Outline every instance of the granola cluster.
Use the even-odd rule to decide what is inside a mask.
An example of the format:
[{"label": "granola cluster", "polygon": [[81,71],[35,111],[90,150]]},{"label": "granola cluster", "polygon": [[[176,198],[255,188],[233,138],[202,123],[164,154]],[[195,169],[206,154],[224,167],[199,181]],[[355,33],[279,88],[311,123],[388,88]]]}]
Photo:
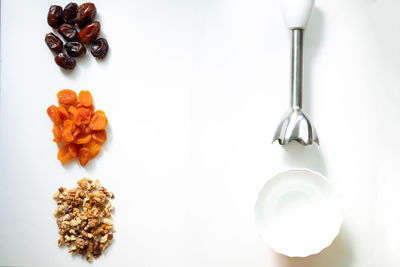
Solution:
[{"label": "granola cluster", "polygon": [[99,187],[99,180],[93,181],[83,177],[78,183],[78,187],[68,190],[66,188],[60,187],[53,197],[57,202],[57,207],[53,213],[57,218],[58,231],[61,236],[58,242],[59,246],[65,245],[70,247],[69,252],[73,254],[79,254],[87,257],[87,261],[92,261],[93,257],[98,258],[102,253],[110,244],[113,238],[113,232],[115,232],[111,218],[111,213],[113,209],[109,200],[115,196],[103,187]]}]

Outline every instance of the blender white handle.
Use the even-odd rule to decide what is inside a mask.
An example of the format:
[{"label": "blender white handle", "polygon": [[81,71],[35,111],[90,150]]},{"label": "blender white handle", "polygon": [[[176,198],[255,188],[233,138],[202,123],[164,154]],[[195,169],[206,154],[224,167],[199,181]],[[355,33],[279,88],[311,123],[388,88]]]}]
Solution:
[{"label": "blender white handle", "polygon": [[286,24],[289,29],[305,29],[307,25],[309,19],[311,15],[315,0],[281,0],[281,7]]}]

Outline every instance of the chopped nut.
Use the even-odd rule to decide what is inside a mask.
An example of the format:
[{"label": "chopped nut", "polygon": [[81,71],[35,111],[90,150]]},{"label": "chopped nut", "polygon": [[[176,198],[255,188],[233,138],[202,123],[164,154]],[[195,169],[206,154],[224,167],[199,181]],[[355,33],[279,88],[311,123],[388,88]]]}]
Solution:
[{"label": "chopped nut", "polygon": [[97,222],[96,220],[92,219],[91,218],[88,222],[88,225],[86,225],[90,228],[92,228],[96,226]]},{"label": "chopped nut", "polygon": [[70,227],[70,223],[67,221],[63,221],[62,224],[62,228],[65,229]]},{"label": "chopped nut", "polygon": [[99,184],[99,180],[96,179],[92,185],[95,190],[97,190],[99,186],[100,182]]},{"label": "chopped nut", "polygon": [[102,240],[99,242],[104,243],[108,240],[108,235],[104,235],[101,239]]},{"label": "chopped nut", "polygon": [[58,246],[62,246],[64,243],[64,238],[65,237],[61,236],[58,241]]},{"label": "chopped nut", "polygon": [[77,240],[76,238],[76,247],[79,249],[84,249],[84,243],[85,243],[83,239],[82,238],[78,238]]},{"label": "chopped nut", "polygon": [[72,228],[73,227],[74,227],[80,224],[80,219],[76,219],[78,220],[71,220],[70,224]]},{"label": "chopped nut", "polygon": [[83,230],[82,233],[83,237],[86,239],[88,239],[88,233],[87,232]]},{"label": "chopped nut", "polygon": [[69,251],[70,253],[74,253],[76,250],[76,246],[73,246]]},{"label": "chopped nut", "polygon": [[112,223],[111,219],[107,218],[103,218],[102,221],[103,223],[108,225],[112,225]]},{"label": "chopped nut", "polygon": [[78,185],[83,189],[86,189],[87,187],[87,179],[83,178],[85,179],[80,179],[82,180],[78,181]]},{"label": "chopped nut", "polygon": [[57,202],[57,206],[53,214],[57,217],[58,232],[61,236],[58,242],[59,246],[65,245],[70,247],[69,252],[73,254],[77,254],[86,255],[87,261],[92,261],[93,257],[98,258],[106,248],[110,245],[113,238],[113,232],[115,232],[111,218],[111,213],[113,209],[111,205],[110,200],[114,195],[102,186],[101,188],[98,179],[94,182],[86,177],[78,181],[78,188],[67,190],[66,188],[60,187],[53,197]]}]

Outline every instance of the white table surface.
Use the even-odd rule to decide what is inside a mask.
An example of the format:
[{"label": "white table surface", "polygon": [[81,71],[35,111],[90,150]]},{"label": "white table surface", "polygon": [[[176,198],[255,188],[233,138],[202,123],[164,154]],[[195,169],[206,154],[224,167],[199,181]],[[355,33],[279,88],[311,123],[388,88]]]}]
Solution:
[{"label": "white table surface", "polygon": [[[282,20],[277,0],[174,0],[96,1],[103,34],[109,41],[111,50],[106,60],[99,63],[88,55],[70,75],[59,70],[44,42],[44,34],[51,31],[45,20],[50,4],[66,5],[68,1],[1,0],[0,178],[0,266],[88,266],[82,258],[72,256],[57,246],[58,233],[53,212],[55,203],[51,196],[59,186],[73,187],[78,179],[87,176],[99,180],[116,195],[114,220],[116,229],[115,241],[103,256],[94,262],[93,266],[254,267],[334,267],[400,266],[400,157],[399,128],[400,106],[400,0],[318,0],[305,39],[305,79],[304,106],[319,132],[321,147],[305,147],[295,144],[283,148],[270,142],[276,125],[288,104],[289,37]],[[322,173],[333,182],[344,201],[345,222],[341,233],[331,246],[318,255],[302,259],[293,259],[274,254],[256,235],[253,225],[253,208],[258,191],[271,176],[290,167],[306,167]],[[75,162],[64,167],[56,160],[57,146],[52,141],[51,123],[45,109],[56,102],[56,93],[63,88],[91,90],[97,108],[105,111],[109,119],[109,139],[100,155],[84,168]]]}]

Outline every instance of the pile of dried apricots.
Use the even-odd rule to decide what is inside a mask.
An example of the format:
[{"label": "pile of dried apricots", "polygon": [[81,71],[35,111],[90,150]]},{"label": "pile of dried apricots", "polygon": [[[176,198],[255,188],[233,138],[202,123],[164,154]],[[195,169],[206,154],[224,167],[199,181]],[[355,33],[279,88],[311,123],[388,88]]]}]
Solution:
[{"label": "pile of dried apricots", "polygon": [[54,137],[53,141],[61,145],[58,154],[58,160],[62,162],[66,162],[74,158],[78,158],[81,165],[85,166],[89,160],[97,156],[100,151],[103,144],[106,141],[107,137],[105,128],[108,122],[107,118],[103,110],[94,111],[92,95],[89,91],[80,91],[78,96],[73,90],[67,89],[62,89],[57,95],[59,106],[52,105],[47,109],[47,113],[54,123],[53,130]]}]

